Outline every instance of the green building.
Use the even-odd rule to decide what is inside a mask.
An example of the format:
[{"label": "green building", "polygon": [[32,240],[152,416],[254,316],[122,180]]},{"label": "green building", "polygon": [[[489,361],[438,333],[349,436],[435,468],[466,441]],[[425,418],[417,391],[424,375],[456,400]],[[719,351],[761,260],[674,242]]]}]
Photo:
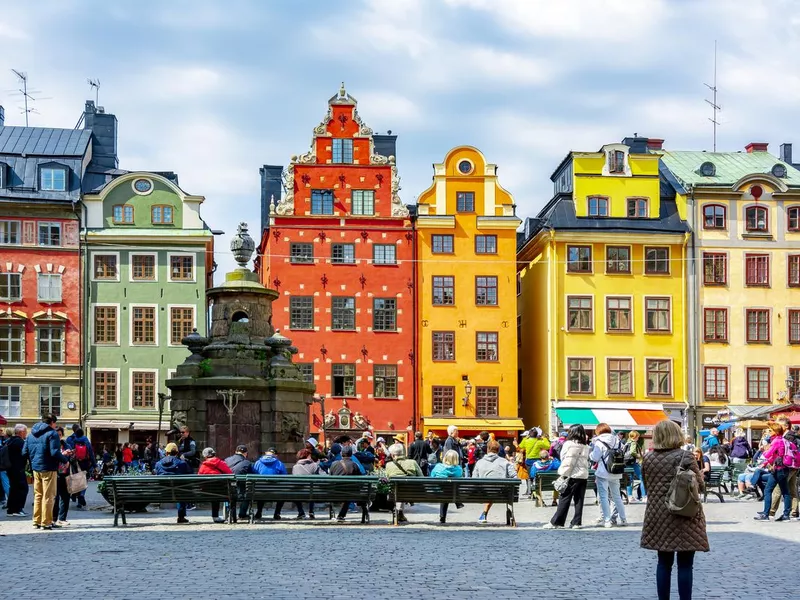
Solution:
[{"label": "green building", "polygon": [[[95,445],[131,442],[143,443],[149,437],[155,437],[158,426],[158,393],[168,391],[164,383],[188,354],[180,340],[195,328],[203,335],[206,331],[206,289],[211,285],[213,258],[213,234],[199,215],[203,197],[190,195],[179,188],[174,175],[143,172],[132,172],[114,178],[97,190],[82,196],[85,208],[83,233],[85,290],[84,385],[87,412],[83,420]],[[166,404],[160,438],[168,428],[169,405]]]}]

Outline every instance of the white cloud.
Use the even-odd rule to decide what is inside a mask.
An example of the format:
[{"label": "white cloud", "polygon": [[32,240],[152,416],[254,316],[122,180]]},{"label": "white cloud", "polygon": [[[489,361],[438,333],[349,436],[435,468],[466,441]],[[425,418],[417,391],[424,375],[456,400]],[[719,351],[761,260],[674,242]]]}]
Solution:
[{"label": "white cloud", "polygon": [[359,111],[367,124],[371,126],[372,122],[389,124],[394,121],[398,122],[398,126],[402,123],[404,130],[412,128],[423,115],[419,104],[406,96],[390,91],[368,90],[357,94],[359,105]]}]

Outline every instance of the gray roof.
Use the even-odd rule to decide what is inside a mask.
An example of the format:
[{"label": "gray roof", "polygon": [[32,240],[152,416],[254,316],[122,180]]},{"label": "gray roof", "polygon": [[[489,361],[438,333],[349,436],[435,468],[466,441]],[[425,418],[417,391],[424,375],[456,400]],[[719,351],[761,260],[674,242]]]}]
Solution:
[{"label": "gray roof", "polygon": [[25,127],[5,127],[0,127],[0,155],[20,155],[62,157],[73,156],[80,157],[85,154],[91,137],[91,131],[84,129],[68,129]]}]

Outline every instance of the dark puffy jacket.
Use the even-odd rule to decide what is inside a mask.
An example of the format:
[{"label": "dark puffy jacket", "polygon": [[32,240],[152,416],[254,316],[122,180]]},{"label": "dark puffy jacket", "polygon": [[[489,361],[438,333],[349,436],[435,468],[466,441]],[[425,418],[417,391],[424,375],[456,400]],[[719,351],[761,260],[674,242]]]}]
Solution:
[{"label": "dark puffy jacket", "polygon": [[749,458],[751,454],[751,447],[746,438],[744,437],[736,437],[733,441],[731,450],[730,455],[733,458]]},{"label": "dark puffy jacket", "polygon": [[286,475],[287,471],[282,462],[275,455],[265,455],[253,464],[253,472],[260,475]]},{"label": "dark puffy jacket", "polygon": [[244,475],[252,473],[252,463],[246,456],[239,454],[235,454],[224,460],[234,475]]},{"label": "dark puffy jacket", "polygon": [[40,472],[56,472],[60,463],[69,462],[68,458],[61,453],[61,442],[58,433],[47,423],[40,422],[33,426],[31,432],[26,439],[22,457],[30,460],[32,470]]},{"label": "dark puffy jacket", "polygon": [[11,467],[8,472],[16,474],[24,473],[26,465],[26,461],[23,455],[25,441],[17,435],[15,435],[8,440],[5,445],[8,447],[9,458],[11,465]]},{"label": "dark puffy jacket", "polygon": [[192,470],[186,461],[182,460],[176,456],[168,455],[156,464],[154,469],[155,475],[178,475],[191,474]]}]

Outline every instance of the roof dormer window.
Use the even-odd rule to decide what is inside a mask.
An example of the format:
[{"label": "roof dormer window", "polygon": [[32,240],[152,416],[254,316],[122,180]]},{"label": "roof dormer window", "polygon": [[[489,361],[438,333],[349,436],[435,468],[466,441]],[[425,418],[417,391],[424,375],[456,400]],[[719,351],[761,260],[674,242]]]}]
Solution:
[{"label": "roof dormer window", "polygon": [[7,186],[7,170],[8,166],[5,162],[0,162],[0,189],[5,189]]},{"label": "roof dormer window", "polygon": [[41,191],[52,191],[63,192],[67,190],[67,167],[59,166],[40,167],[40,173],[39,186]]},{"label": "roof dormer window", "polygon": [[609,169],[609,173],[625,173],[625,152],[621,150],[613,150],[608,153]]}]

